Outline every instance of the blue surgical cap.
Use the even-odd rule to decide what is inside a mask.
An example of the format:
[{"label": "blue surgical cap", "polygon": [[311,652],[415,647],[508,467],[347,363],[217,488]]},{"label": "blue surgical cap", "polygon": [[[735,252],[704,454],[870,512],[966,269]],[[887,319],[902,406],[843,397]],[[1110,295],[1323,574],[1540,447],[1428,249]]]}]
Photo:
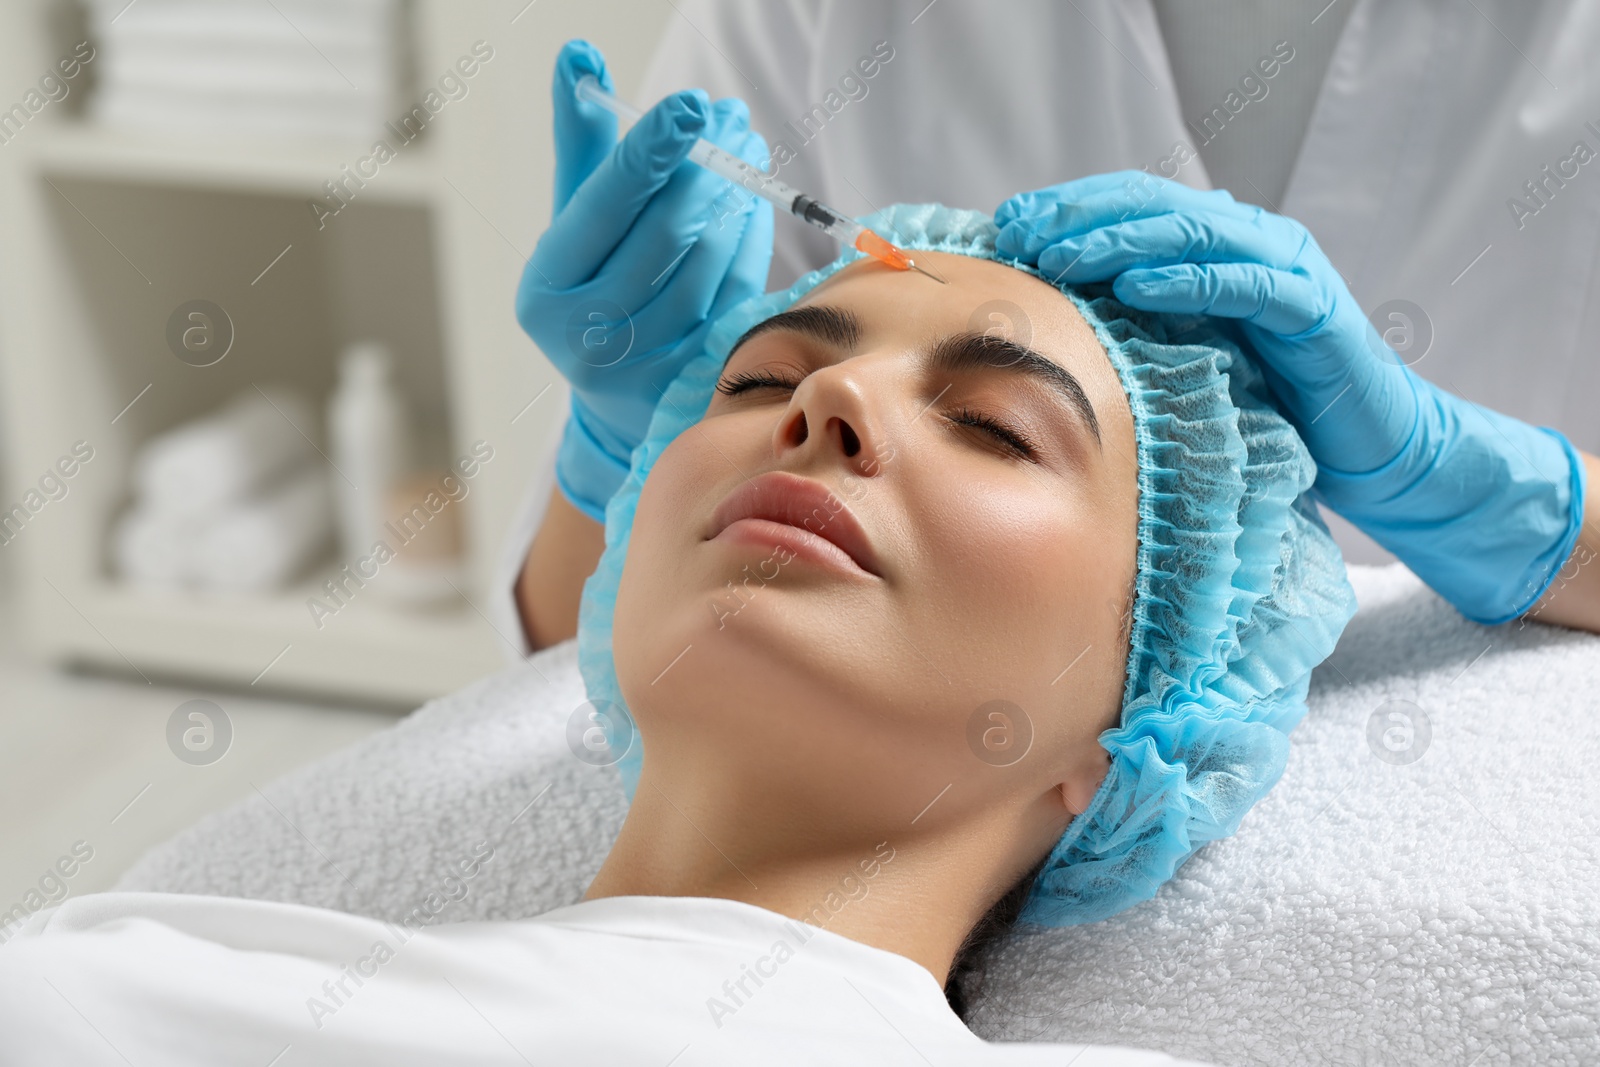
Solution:
[{"label": "blue surgical cap", "polygon": [[[1111,764],[1090,805],[1071,822],[1035,877],[1019,922],[1057,927],[1094,922],[1149,899],[1202,844],[1234,834],[1244,814],[1281,777],[1289,751],[1288,735],[1304,716],[1311,670],[1329,655],[1356,606],[1339,551],[1307,494],[1317,470],[1300,438],[1272,404],[1260,370],[1206,318],[1146,314],[1118,303],[1104,287],[1062,288],[1094,330],[1121,380],[1133,413],[1139,473],[1138,550],[1130,649],[1119,725],[1098,735]],[[715,323],[704,346],[666,390],[622,486],[606,507],[605,550],[582,595],[578,638],[580,666],[592,704],[617,711],[607,736],[627,749],[617,764],[630,800],[637,788],[643,755],[618,685],[611,653],[613,610],[641,489],[657,458],[678,434],[702,418],[731,347],[748,328],[787,308],[861,254],[853,250],[784,290],[745,301]],[[896,205],[861,221],[905,249],[935,250],[1002,262],[1040,277],[1038,270],[997,254],[991,217],[938,205]]]}]

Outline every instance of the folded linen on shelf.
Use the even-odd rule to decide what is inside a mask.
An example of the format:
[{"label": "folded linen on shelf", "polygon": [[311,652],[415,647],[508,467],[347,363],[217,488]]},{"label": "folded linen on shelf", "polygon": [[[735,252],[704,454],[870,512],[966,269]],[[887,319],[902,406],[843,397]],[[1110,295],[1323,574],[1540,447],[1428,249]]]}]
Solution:
[{"label": "folded linen on shelf", "polygon": [[176,513],[142,501],[119,518],[112,531],[112,558],[119,574],[133,584],[150,589],[202,588],[238,592],[266,592],[280,588],[325,551],[334,530],[327,470],[317,462],[299,465],[262,490],[258,496],[224,504],[215,512],[202,514]]},{"label": "folded linen on shelf", "polygon": [[243,592],[263,592],[279,588],[320,554],[329,544],[334,530],[327,472],[321,464],[308,464],[293,471],[260,498],[231,507],[204,524],[197,541],[193,572],[197,583],[206,588]]},{"label": "folded linen on shelf", "polygon": [[164,515],[194,517],[214,514],[224,506],[244,499],[293,468],[318,458],[308,433],[316,424],[309,406],[299,395],[276,387],[252,387],[216,413],[180,426],[146,442],[134,460],[134,482],[141,504]]},{"label": "folded linen on shelf", "polygon": [[117,572],[127,582],[146,589],[178,589],[190,583],[199,523],[191,516],[179,516],[142,506],[135,506],[121,516],[112,528],[111,555]]},{"label": "folded linen on shelf", "polygon": [[135,5],[122,0],[90,0],[90,33],[100,53],[98,85],[89,103],[90,118],[100,124],[177,133],[357,139],[378,134],[387,118],[403,109],[403,11],[398,0],[279,0],[271,5],[247,0],[143,0]]}]

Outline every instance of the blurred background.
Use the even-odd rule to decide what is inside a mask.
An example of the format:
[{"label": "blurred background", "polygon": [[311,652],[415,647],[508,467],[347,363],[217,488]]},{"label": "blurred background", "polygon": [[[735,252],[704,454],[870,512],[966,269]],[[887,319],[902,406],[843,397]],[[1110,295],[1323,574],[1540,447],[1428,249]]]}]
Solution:
[{"label": "blurred background", "polygon": [[0,657],[0,911],[26,896],[46,869],[80,842],[95,852],[70,889],[104,889],[146,847],[296,765],[392,723],[398,715],[504,665],[514,646],[486,597],[498,547],[529,482],[554,446],[567,404],[564,384],[517,326],[511,302],[526,257],[550,215],[550,63],[563,40],[586,35],[606,51],[623,95],[633,91],[672,5],[583,0],[10,0],[0,10]]}]

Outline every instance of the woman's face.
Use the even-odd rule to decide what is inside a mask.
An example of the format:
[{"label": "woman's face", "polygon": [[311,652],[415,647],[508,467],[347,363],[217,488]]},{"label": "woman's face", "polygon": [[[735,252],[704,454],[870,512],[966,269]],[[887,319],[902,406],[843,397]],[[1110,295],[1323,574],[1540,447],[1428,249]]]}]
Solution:
[{"label": "woman's face", "polygon": [[949,284],[863,261],[837,273],[788,312],[756,327],[732,353],[706,414],[662,453],[642,490],[616,606],[613,651],[621,690],[645,743],[644,777],[714,792],[778,820],[800,811],[833,834],[853,825],[868,835],[899,827],[905,835],[976,821],[1027,810],[1059,814],[1013,832],[1047,844],[1092,797],[1109,762],[1096,736],[1118,720],[1127,652],[1123,627],[1136,560],[1137,466],[1131,413],[1115,370],[1073,303],[1052,286],[1011,267],[958,255],[918,252]]}]

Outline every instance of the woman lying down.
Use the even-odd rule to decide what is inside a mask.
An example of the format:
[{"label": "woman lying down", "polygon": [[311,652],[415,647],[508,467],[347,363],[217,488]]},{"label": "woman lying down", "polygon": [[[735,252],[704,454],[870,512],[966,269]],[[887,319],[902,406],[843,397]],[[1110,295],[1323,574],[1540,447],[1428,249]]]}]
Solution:
[{"label": "woman lying down", "polygon": [[[256,901],[130,893],[87,896],[39,913],[0,950],[0,1060],[9,1063],[315,1064],[780,1063],[1157,1065],[1190,1062],[1121,1047],[984,1043],[961,1020],[984,941],[1012,926],[1092,923],[1148,899],[1199,846],[1229,835],[1280,776],[1313,671],[1355,609],[1340,557],[1308,496],[1320,469],[1257,366],[1204,318],[1137,311],[1107,294],[1063,283],[987,215],[935,206],[896,206],[871,221],[948,284],[849,255],[782,292],[743,301],[717,318],[675,370],[605,510],[605,549],[583,592],[578,651],[587,686],[633,802],[618,838],[582,901],[530,919],[406,929],[330,910]],[[1591,628],[1598,599],[1580,574],[1565,593],[1521,589],[1520,611],[1542,603]],[[1576,554],[1582,467],[1570,492],[1549,506],[1577,516],[1545,546],[1560,564]],[[1504,544],[1484,539],[1482,571],[1500,566]]]}]

